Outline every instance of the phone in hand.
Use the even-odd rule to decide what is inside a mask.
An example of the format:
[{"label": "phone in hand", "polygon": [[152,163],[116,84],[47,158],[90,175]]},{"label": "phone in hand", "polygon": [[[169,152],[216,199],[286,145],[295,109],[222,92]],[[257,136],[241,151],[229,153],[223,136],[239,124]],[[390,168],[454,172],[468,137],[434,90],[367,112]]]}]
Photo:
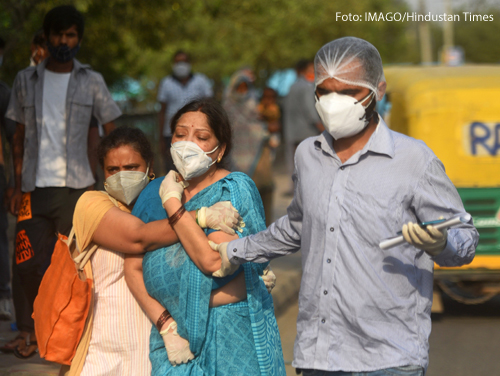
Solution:
[{"label": "phone in hand", "polygon": [[[429,221],[418,223],[418,224],[421,228],[425,229],[427,225],[433,225],[441,223],[446,221],[446,219],[442,218],[444,219],[432,220],[434,221]],[[402,235],[402,231],[398,231],[400,232],[397,232],[397,235]]]}]

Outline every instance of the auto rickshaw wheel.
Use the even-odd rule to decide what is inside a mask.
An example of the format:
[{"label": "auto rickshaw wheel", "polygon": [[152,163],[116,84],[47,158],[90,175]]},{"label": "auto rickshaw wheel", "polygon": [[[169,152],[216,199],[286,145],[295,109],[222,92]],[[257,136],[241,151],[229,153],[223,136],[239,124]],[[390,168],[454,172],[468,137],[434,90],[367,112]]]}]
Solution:
[{"label": "auto rickshaw wheel", "polygon": [[457,302],[470,305],[481,304],[493,298],[498,292],[483,292],[483,282],[439,280],[437,283],[441,290]]}]

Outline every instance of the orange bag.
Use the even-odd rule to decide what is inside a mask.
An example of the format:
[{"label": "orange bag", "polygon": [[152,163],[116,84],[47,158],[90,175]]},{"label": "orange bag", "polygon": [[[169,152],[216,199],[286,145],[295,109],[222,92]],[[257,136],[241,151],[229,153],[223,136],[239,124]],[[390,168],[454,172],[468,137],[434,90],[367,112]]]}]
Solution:
[{"label": "orange bag", "polygon": [[83,269],[91,256],[99,246],[95,245],[84,252],[79,253],[74,238],[74,230],[72,230],[69,237],[59,234],[52,257],[51,263],[42,280],[34,304],[33,318],[35,323],[35,330],[40,356],[46,360],[62,364],[70,365],[82,335],[90,307],[92,288],[92,279],[87,279]]}]

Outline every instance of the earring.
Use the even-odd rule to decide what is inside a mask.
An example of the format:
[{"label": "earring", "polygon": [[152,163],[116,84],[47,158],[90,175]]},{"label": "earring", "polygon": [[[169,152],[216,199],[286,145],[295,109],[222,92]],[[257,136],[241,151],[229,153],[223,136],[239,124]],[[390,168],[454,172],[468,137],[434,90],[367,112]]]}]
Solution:
[{"label": "earring", "polygon": [[217,160],[217,163],[221,163],[220,162],[222,158],[220,155]]},{"label": "earring", "polygon": [[150,174],[149,178],[150,180],[154,180],[156,176],[155,175],[153,172],[152,174]]}]

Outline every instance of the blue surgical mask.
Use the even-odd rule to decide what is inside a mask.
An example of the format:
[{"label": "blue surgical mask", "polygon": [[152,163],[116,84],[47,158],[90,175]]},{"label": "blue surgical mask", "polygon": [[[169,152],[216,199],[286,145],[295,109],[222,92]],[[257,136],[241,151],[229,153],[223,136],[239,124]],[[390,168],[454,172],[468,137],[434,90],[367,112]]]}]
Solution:
[{"label": "blue surgical mask", "polygon": [[71,49],[66,45],[60,45],[56,47],[51,45],[48,41],[47,44],[48,50],[51,56],[57,61],[61,63],[65,63],[72,60],[76,55],[80,48],[80,44]]}]

